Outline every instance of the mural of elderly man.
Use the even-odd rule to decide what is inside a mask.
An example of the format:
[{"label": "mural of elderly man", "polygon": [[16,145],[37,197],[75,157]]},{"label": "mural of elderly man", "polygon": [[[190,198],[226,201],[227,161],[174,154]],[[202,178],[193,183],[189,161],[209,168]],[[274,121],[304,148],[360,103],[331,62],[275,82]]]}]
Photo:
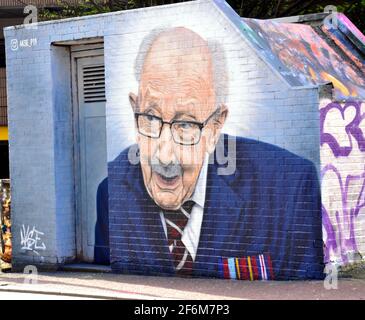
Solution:
[{"label": "mural of elderly man", "polygon": [[[249,139],[220,134],[228,114],[223,92],[226,80],[219,67],[223,61],[216,61],[215,48],[193,31],[181,27],[158,32],[146,42],[149,46],[139,55],[143,57],[139,69],[137,63],[138,93],[129,93],[129,99],[135,118],[137,144],[121,152],[117,158],[108,164],[108,177],[99,186],[97,197],[98,216],[96,230],[95,263],[111,263],[113,271],[133,274],[203,276],[253,280],[323,278],[322,226],[320,208],[320,190],[314,165],[309,161],[273,145]],[[235,160],[236,167],[232,174],[220,174],[218,169],[223,167],[217,160],[217,144],[223,145],[222,152]],[[131,161],[131,150],[138,150],[139,160],[137,164]],[[234,141],[235,149],[233,155],[228,145]]]}]

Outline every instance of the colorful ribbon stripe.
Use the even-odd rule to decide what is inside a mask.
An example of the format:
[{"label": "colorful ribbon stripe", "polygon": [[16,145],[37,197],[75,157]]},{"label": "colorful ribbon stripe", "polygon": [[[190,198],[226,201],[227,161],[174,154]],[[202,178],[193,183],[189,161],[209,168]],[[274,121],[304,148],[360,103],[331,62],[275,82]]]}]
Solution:
[{"label": "colorful ribbon stripe", "polygon": [[240,258],[228,257],[224,257],[220,258],[218,267],[221,277],[227,279],[248,280],[252,281],[257,280],[274,280],[274,275],[271,258],[269,254],[265,253],[259,255],[253,256],[249,256]]}]

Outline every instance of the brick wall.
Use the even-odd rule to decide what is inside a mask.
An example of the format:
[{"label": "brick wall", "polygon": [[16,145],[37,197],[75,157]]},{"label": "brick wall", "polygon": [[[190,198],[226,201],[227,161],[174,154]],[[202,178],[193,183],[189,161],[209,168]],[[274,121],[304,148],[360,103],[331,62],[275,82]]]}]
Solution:
[{"label": "brick wall", "polygon": [[[138,82],[135,78],[133,66],[142,40],[153,29],[162,27],[166,29],[183,26],[206,39],[220,42],[226,55],[229,91],[226,101],[230,113],[222,132],[235,136],[250,138],[257,142],[254,146],[237,145],[236,170],[231,177],[224,178],[224,185],[213,184],[206,194],[206,210],[217,210],[209,216],[222,220],[222,226],[209,234],[209,226],[203,225],[200,244],[209,249],[203,256],[216,257],[214,261],[203,263],[202,257],[198,258],[200,275],[237,277],[237,270],[219,274],[217,269],[249,257],[260,266],[268,262],[266,254],[272,252],[274,270],[280,279],[318,277],[322,237],[318,225],[317,199],[315,171],[320,172],[325,161],[320,139],[319,91],[317,87],[290,87],[273,66],[268,64],[252,46],[238,26],[231,12],[223,2],[198,1],[192,2],[40,24],[38,30],[6,29],[11,174],[13,190],[14,248],[14,263],[46,263],[52,265],[72,259],[75,255],[75,228],[71,225],[75,219],[73,190],[72,119],[69,108],[70,100],[67,49],[51,47],[53,41],[75,41],[87,38],[104,37],[106,79],[107,161],[112,162],[121,152],[135,142],[136,136],[128,94],[138,91]],[[158,269],[149,268],[146,258],[159,260],[147,246],[155,238],[142,227],[157,232],[148,222],[157,210],[153,201],[143,206],[142,195],[148,200],[148,194],[139,193],[130,186],[132,182],[121,177],[120,172],[130,167],[123,155],[119,163],[111,163],[109,174],[110,200],[110,235],[111,259],[116,271],[152,273],[171,273],[171,264],[165,256],[165,265]],[[38,254],[23,249],[21,233],[23,226],[33,228],[40,232],[43,245]],[[13,51],[10,46],[11,39],[28,39],[37,37],[37,45]],[[128,169],[137,174],[135,181],[141,181],[139,166]],[[128,237],[132,229],[140,238],[133,242]],[[258,141],[281,147],[293,153],[259,143]],[[207,183],[217,183],[209,171]],[[230,235],[221,232],[233,228]],[[116,189],[118,181],[124,187]],[[157,249],[164,250],[161,244]]]},{"label": "brick wall", "polygon": [[[181,26],[193,31],[208,41],[215,40],[221,44],[225,52],[229,82],[229,92],[226,102],[230,113],[222,131],[233,136],[247,137],[282,147],[312,161],[319,168],[319,133],[318,88],[292,88],[269,66],[260,57],[225,15],[214,7],[203,8],[205,13],[201,15],[201,7],[180,6],[178,16],[166,8],[152,8],[148,11],[135,11],[124,19],[124,28],[105,38],[106,79],[107,89],[107,123],[109,174],[109,203],[111,260],[113,269],[117,271],[150,274],[169,274],[168,258],[160,252],[162,244],[149,249],[149,245],[162,236],[152,217],[158,215],[161,210],[152,203],[138,200],[149,196],[134,191],[132,186],[121,178],[125,170],[136,170],[136,175],[141,169],[131,169],[122,150],[135,142],[135,131],[132,122],[132,111],[128,98],[128,92],[138,93],[138,87],[133,68],[142,41],[154,28],[171,28]],[[273,207],[271,211],[263,207],[267,201],[259,188],[270,189],[270,183],[266,181],[260,186],[251,183],[257,168],[268,173],[276,170],[270,165],[261,169],[261,164],[272,157],[272,152],[277,152],[277,159],[291,157],[278,150],[263,150],[252,159],[250,154],[241,154],[238,141],[235,160],[237,165],[235,176],[241,174],[248,158],[258,166],[247,174],[247,179],[238,179],[231,183],[252,187],[248,200],[255,202],[256,196],[262,197],[260,205],[254,204],[255,209],[250,210],[248,201],[235,205],[228,200],[237,191],[220,188],[212,173],[208,173],[208,187],[204,213],[222,219],[222,212],[231,211],[242,215],[239,225],[246,224],[247,232],[236,225],[230,237],[210,226],[202,225],[200,239],[201,255],[210,257],[210,261],[197,257],[195,271],[198,276],[219,276],[217,270],[222,263],[219,258],[241,259],[250,256],[255,260],[259,253],[271,251],[277,279],[316,277],[310,269],[320,261],[314,257],[321,249],[321,234],[318,211],[315,219],[299,220],[289,226],[281,220],[286,215],[295,215],[295,211],[288,213],[284,202],[282,210]],[[293,244],[286,247],[284,234],[277,235],[275,247],[282,247],[283,256],[279,257],[274,253],[275,249],[260,241],[269,227],[280,234],[280,228],[274,224],[269,226],[271,219],[282,222],[287,234],[287,239],[293,238]],[[272,178],[277,184],[277,189],[271,195],[278,200],[274,206],[286,201],[279,197],[292,184],[278,175]],[[284,255],[290,251],[298,255],[312,255],[313,263],[301,260],[292,261]],[[304,234],[303,245],[309,248],[306,253],[298,249],[292,234]],[[153,240],[144,235],[137,244],[127,240],[129,236],[147,234],[153,229]],[[293,224],[313,224],[298,231]],[[315,210],[303,209],[305,215],[316,216]],[[231,218],[227,217],[227,224],[221,228],[233,228]],[[143,20],[147,22],[135,25],[127,22]],[[305,201],[312,203],[316,198],[306,197]],[[303,169],[299,163],[296,169],[300,174]],[[286,160],[282,159],[281,169],[286,167]],[[210,243],[206,244],[206,234],[210,234]],[[281,272],[278,264],[290,271]],[[228,207],[217,211],[215,206]],[[258,231],[255,223],[262,224]],[[247,221],[249,215],[255,222]],[[169,48],[161,56],[168,55]],[[296,272],[292,272],[296,263]],[[136,177],[138,182],[142,177]],[[291,168],[287,173],[289,177]]]},{"label": "brick wall", "polygon": [[365,156],[364,139],[361,120],[364,116],[364,105],[362,101],[349,99],[343,102],[334,102],[325,97],[321,101],[321,165],[322,187],[322,208],[325,249],[325,261],[343,266],[361,261],[365,250],[364,226],[364,189],[365,181],[364,164]]},{"label": "brick wall", "polygon": [[[40,23],[37,30],[16,29],[9,28],[5,31],[6,43],[9,123],[9,152],[14,204],[12,208],[14,245],[13,250],[13,269],[20,269],[27,264],[35,264],[48,268],[56,268],[60,264],[75,259],[76,251],[75,226],[76,221],[74,190],[75,179],[73,175],[74,166],[73,159],[73,128],[71,107],[69,47],[54,47],[50,44],[54,42],[103,36],[107,18],[94,18],[86,17],[70,22]],[[27,250],[27,236],[34,229],[33,236],[39,235],[39,250]],[[33,47],[21,47],[20,41],[27,40],[32,43]],[[15,51],[11,47],[12,39],[17,39],[19,45]]]}]

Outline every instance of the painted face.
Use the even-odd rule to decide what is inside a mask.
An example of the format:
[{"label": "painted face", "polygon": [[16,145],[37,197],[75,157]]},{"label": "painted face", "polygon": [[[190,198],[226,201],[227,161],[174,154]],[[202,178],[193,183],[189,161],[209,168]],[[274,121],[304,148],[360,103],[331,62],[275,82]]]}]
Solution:
[{"label": "painted face", "polygon": [[[193,32],[184,28],[177,28],[172,31],[160,34],[153,43],[145,59],[142,72],[138,97],[130,93],[130,100],[134,111],[142,114],[138,121],[138,131],[137,140],[140,150],[141,166],[145,185],[149,194],[159,206],[165,209],[174,210],[180,208],[181,204],[193,194],[206,153],[213,153],[219,134],[219,118],[223,123],[227,112],[224,106],[211,118],[203,129],[187,122],[195,122],[202,123],[214,113],[216,109],[212,72],[211,56],[206,42]],[[172,125],[164,123],[161,128],[160,118],[165,122],[176,122]]]}]

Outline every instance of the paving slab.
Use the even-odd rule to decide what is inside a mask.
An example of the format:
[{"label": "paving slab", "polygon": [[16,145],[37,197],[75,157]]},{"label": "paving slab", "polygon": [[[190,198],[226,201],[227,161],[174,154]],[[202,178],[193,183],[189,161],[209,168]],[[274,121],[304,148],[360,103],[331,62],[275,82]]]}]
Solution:
[{"label": "paving slab", "polygon": [[53,294],[95,298],[100,299],[144,299],[148,300],[161,299],[221,300],[228,299],[235,299],[294,300],[298,299],[313,300],[343,299],[348,300],[365,300],[365,279],[338,279],[337,289],[326,290],[323,281],[245,281],[201,278],[197,279],[169,277],[160,277],[125,275],[108,273],[76,272],[50,272],[38,274],[36,283],[30,276],[19,273],[0,273],[0,292],[35,292],[45,294]]}]

